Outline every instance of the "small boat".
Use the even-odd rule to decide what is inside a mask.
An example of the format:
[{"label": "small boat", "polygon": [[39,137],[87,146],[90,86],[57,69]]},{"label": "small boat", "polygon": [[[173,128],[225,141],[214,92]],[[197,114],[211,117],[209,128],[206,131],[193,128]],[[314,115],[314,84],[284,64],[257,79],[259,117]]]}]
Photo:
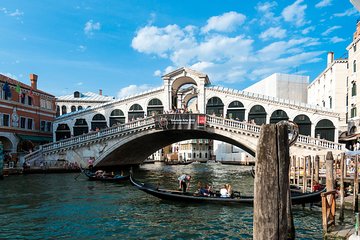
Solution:
[{"label": "small boat", "polygon": [[170,160],[172,161],[166,161],[164,162],[166,166],[167,165],[187,165],[192,163],[192,161],[174,161]]},{"label": "small boat", "polygon": [[[217,193],[210,196],[203,196],[187,192],[183,193],[182,191],[162,189],[156,186],[150,184],[142,183],[134,179],[130,173],[130,181],[134,186],[143,191],[149,194],[161,199],[181,202],[194,203],[206,203],[229,204],[253,204],[254,198],[253,196],[248,196],[240,194],[240,192],[233,192],[233,197],[221,197]],[[317,192],[309,193],[305,193],[295,192],[291,191],[291,197],[293,205],[298,204],[315,203],[321,201],[321,193],[327,191],[324,189]]]},{"label": "small boat", "polygon": [[114,175],[107,175],[99,176],[87,169],[82,169],[83,173],[87,176],[89,180],[93,181],[97,181],[114,182],[118,182],[125,181],[129,179],[129,175],[124,176],[116,174]]}]

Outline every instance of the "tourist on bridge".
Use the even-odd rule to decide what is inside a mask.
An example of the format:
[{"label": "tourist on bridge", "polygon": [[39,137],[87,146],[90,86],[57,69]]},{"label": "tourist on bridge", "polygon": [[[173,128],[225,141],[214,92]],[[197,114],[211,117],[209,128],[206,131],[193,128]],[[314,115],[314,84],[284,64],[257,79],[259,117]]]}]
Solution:
[{"label": "tourist on bridge", "polygon": [[183,191],[184,193],[189,189],[190,185],[191,176],[186,174],[181,175],[178,179],[179,181],[179,189]]}]

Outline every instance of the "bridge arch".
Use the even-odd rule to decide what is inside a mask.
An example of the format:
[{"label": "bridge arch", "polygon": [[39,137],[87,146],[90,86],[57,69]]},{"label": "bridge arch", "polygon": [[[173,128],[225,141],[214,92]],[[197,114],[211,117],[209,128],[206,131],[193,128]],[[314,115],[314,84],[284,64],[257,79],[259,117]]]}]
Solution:
[{"label": "bridge arch", "polygon": [[335,127],[332,121],[331,121],[327,119],[322,119],[316,124],[315,131],[315,137],[320,136],[321,139],[325,139],[330,141],[334,141],[335,135]]},{"label": "bridge arch", "polygon": [[311,136],[311,123],[310,119],[307,115],[303,114],[300,114],[295,117],[293,121],[298,125],[299,129],[299,134],[307,136]]},{"label": "bridge arch", "polygon": [[110,113],[109,122],[109,126],[113,126],[119,124],[124,124],[125,122],[125,116],[123,111],[119,109],[115,109]]},{"label": "bridge arch", "polygon": [[92,130],[101,129],[107,128],[107,122],[105,116],[99,113],[97,114],[95,114],[92,119],[91,124],[91,128]]},{"label": "bridge arch", "polygon": [[16,144],[15,140],[13,143],[9,138],[4,136],[0,136],[0,141],[2,142],[3,146],[3,151],[6,152],[10,152],[14,151],[14,145]]},{"label": "bridge arch", "polygon": [[235,100],[237,101],[233,101],[228,105],[226,117],[230,119],[238,120],[241,121],[245,120],[245,110],[244,106],[242,102]]},{"label": "bridge arch", "polygon": [[274,124],[284,120],[288,120],[289,118],[287,114],[284,110],[278,109],[279,110],[275,110],[271,115],[270,120],[270,124]]},{"label": "bridge arch", "polygon": [[223,116],[224,112],[224,105],[221,99],[221,98],[214,96],[216,97],[212,97],[207,101],[206,108],[206,114],[218,116]]},{"label": "bridge arch", "polygon": [[259,125],[266,124],[266,118],[267,114],[264,107],[260,105],[254,105],[250,110],[248,116],[248,121],[252,122],[253,120],[255,124]]},{"label": "bridge arch", "polygon": [[[229,143],[240,148],[249,153],[249,155],[255,156],[256,148],[256,141],[248,141],[248,136],[233,133],[233,132],[222,129],[213,129],[213,132],[198,130],[190,130],[186,131],[182,130],[160,131],[153,129],[146,131],[139,131],[135,134],[125,136],[117,140],[108,148],[96,159],[95,164],[97,167],[101,167],[121,165],[129,165],[139,163],[139,159],[144,160],[156,151],[164,147],[177,142],[193,139],[211,139]],[[140,145],[142,151],[138,151]]]}]

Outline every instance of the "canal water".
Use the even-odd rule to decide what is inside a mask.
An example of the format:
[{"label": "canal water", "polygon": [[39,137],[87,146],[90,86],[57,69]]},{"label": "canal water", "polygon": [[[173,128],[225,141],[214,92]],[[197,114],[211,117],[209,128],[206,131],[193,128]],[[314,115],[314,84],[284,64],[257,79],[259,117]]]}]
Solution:
[{"label": "canal water", "polygon": [[[0,239],[151,239],[252,239],[253,208],[249,206],[234,206],[203,204],[186,204],[163,201],[138,190],[128,182],[122,183],[109,183],[88,181],[85,176],[74,173],[70,174],[42,174],[10,176],[0,182]],[[159,164],[145,164],[134,170],[134,178],[165,187],[174,189],[178,187],[177,177],[184,173],[192,174],[192,188],[195,192],[197,182],[210,183],[218,190],[224,183],[230,183],[234,190],[252,194],[253,188],[253,179],[249,173],[250,167],[225,165],[217,163],[197,164],[170,166]],[[293,210],[297,239],[322,239],[321,216],[321,210],[316,207],[311,210],[307,208],[297,207]]]}]

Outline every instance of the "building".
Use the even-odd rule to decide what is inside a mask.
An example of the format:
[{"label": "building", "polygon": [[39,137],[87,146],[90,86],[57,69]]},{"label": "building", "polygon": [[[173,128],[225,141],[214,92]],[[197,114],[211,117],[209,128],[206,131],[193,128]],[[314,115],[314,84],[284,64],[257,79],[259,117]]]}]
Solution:
[{"label": "building", "polygon": [[289,74],[274,73],[270,76],[248,87],[243,91],[250,92],[260,94],[277,98],[282,99],[289,99],[296,102],[307,103],[307,88],[309,80],[308,76],[295,75]]},{"label": "building", "polygon": [[31,85],[24,84],[6,76],[0,74],[0,85],[1,89],[0,94],[0,140],[4,146],[5,158],[5,164],[13,165],[17,163],[22,164],[22,157],[31,151],[37,146],[52,141],[52,125],[55,118],[55,96],[38,89],[37,84],[38,76],[34,74],[30,74],[30,79]]},{"label": "building", "polygon": [[348,59],[342,58],[334,60],[334,52],[329,52],[327,56],[327,65],[324,71],[317,76],[308,86],[308,104],[315,105],[327,108],[332,110],[340,114],[339,121],[339,127],[338,125],[340,131],[345,131],[347,127],[347,121],[346,117],[347,109],[347,101],[348,71]]},{"label": "building", "polygon": [[82,93],[76,90],[73,94],[69,95],[61,96],[56,98],[56,116],[58,116],[72,112],[78,111],[84,109],[108,102],[114,100],[114,97],[108,96],[103,96],[101,88],[98,94],[91,92]]}]

